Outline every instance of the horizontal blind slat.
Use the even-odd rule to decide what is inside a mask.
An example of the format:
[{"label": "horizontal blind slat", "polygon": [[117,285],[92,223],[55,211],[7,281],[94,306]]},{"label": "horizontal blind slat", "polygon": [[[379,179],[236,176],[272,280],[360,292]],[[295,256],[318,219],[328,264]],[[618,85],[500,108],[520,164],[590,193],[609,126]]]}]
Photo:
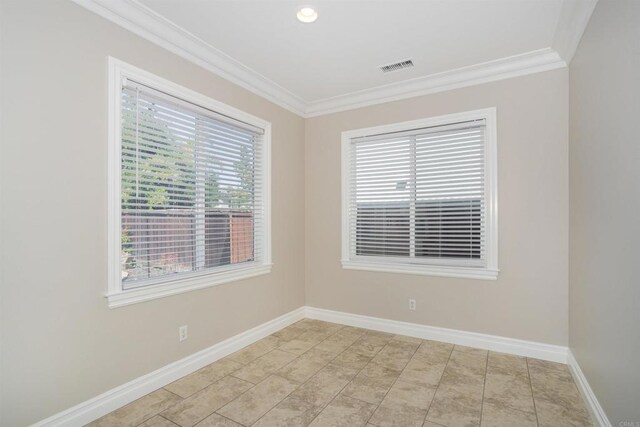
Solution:
[{"label": "horizontal blind slat", "polygon": [[484,121],[440,127],[352,139],[350,143],[351,154],[349,199],[347,209],[349,216],[349,238],[352,254],[360,256],[391,256],[405,258],[410,262],[410,258],[466,258],[480,261],[484,258],[485,236]]},{"label": "horizontal blind slat", "polygon": [[262,190],[263,131],[165,94],[159,94],[138,86],[136,90],[124,87],[122,97],[122,216],[123,284],[135,282],[135,286],[152,283],[159,278],[200,271],[223,265],[251,262],[262,258],[264,233]]}]

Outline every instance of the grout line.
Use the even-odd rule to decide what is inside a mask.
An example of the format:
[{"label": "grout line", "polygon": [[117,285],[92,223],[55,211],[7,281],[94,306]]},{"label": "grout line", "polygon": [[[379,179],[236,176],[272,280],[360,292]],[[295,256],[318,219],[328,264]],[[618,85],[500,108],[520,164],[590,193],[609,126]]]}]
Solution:
[{"label": "grout line", "polygon": [[[351,384],[354,379],[370,364],[373,359],[382,349],[378,350],[364,366],[358,370],[351,380],[348,381],[336,394],[330,401],[325,404],[315,417],[310,421],[309,425],[313,423],[313,422],[337,397],[341,395],[344,389]],[[347,351],[352,347],[363,337],[369,332],[365,332],[365,333],[357,338],[354,342],[335,357],[332,361],[339,357],[343,353]],[[373,331],[363,328],[357,328],[367,331]],[[350,397],[349,395],[345,397]]]},{"label": "grout line", "polygon": [[[375,415],[380,406],[384,401],[391,390],[395,385],[399,379],[402,374],[402,373],[408,364],[413,358],[421,344],[421,342],[414,350],[411,354],[411,356],[407,362],[402,369],[400,369],[398,377],[395,379],[391,386],[387,391],[382,399],[378,404],[375,409],[370,416],[367,421],[367,423],[369,423],[371,418]],[[388,342],[380,351],[380,352],[384,350],[389,344]],[[390,341],[389,342],[393,341],[393,339]],[[369,362],[372,363],[374,362]]]},{"label": "grout line", "polygon": [[[162,389],[174,395],[175,396],[176,396],[182,400],[185,400],[187,398],[184,398],[181,396],[175,393],[170,391],[171,390],[168,390],[163,387],[162,388]],[[187,397],[193,396],[191,395],[196,394],[194,393],[190,395]],[[215,382],[214,380],[214,383],[218,381],[217,379]],[[212,382],[211,384],[213,384]],[[151,394],[150,392],[149,394]],[[183,378],[184,378],[184,377],[183,376]],[[207,385],[207,387],[208,387],[208,386]],[[206,387],[205,386],[205,388],[206,388]],[[158,388],[158,390],[159,390],[159,389]],[[156,391],[157,391],[157,390],[156,389]],[[152,393],[153,393],[153,392],[152,391]],[[197,393],[197,392],[196,391],[196,393]],[[147,395],[148,395],[148,394],[147,393]],[[145,394],[145,396],[146,396],[146,395]],[[144,396],[143,395],[143,397],[144,397]],[[133,403],[133,402],[132,401],[132,403]],[[126,406],[126,405],[125,404],[125,406]]]},{"label": "grout line", "polygon": [[[250,382],[236,377],[231,374],[227,374],[203,388],[185,398],[181,398],[181,401],[159,412],[157,415],[162,417],[173,423],[173,421],[172,421],[161,415],[164,412],[178,405],[188,399],[192,397],[196,394],[201,392],[214,385],[220,382],[226,378],[231,377],[247,383],[252,384],[252,387],[251,387],[245,391],[247,391],[251,389],[256,386],[254,384]],[[214,411],[208,414],[204,417],[197,422],[199,423],[217,411],[215,409]],[[167,391],[171,393],[168,389]],[[174,424],[178,425],[179,424],[175,423]],[[223,406],[227,404],[225,403]],[[240,394],[244,394],[244,391],[243,393]],[[236,396],[239,397],[240,395]],[[234,399],[231,400],[235,400],[235,397]]]},{"label": "grout line", "polygon": [[[176,426],[177,427],[181,427],[178,424],[174,422],[159,414],[157,416]],[[202,421],[201,419],[198,423]],[[208,414],[207,417],[209,416]]]},{"label": "grout line", "polygon": [[[218,415],[223,418],[237,424],[242,425],[244,425],[227,417],[217,412],[217,410],[210,414],[202,420],[197,423],[195,427],[205,419],[214,414]],[[223,407],[225,406],[227,405],[223,405]],[[221,409],[220,407],[219,409]]]},{"label": "grout line", "polygon": [[[274,347],[268,351],[264,354],[260,356],[245,364],[238,362],[236,362],[243,366],[239,369],[232,372],[228,374],[223,377],[224,378],[228,376],[239,379],[239,380],[249,382],[247,383],[252,384],[252,387],[251,387],[244,392],[240,394],[211,413],[207,415],[204,419],[205,419],[215,413],[216,414],[224,418],[233,421],[234,423],[238,423],[237,422],[219,413],[218,411],[237,399],[254,389],[257,385],[269,378],[270,376],[275,375],[275,373],[271,373],[263,380],[256,384],[250,381],[239,378],[233,375],[233,373],[234,373],[245,367],[262,357],[268,354],[277,349],[278,349],[278,347]],[[291,341],[298,338],[297,337],[308,331],[309,330],[304,330],[299,333],[288,341]],[[282,400],[287,399],[285,398],[289,396],[288,395],[274,405],[274,407],[278,405]],[[281,329],[279,330],[286,329],[284,328],[294,325],[292,324]],[[270,411],[273,407],[268,410],[263,416]],[[297,356],[296,358],[300,357],[299,355],[295,355]],[[274,334],[272,334],[268,336],[272,336]],[[287,352],[287,353],[292,354],[294,353],[291,353]],[[262,418],[262,416],[258,419]],[[202,420],[198,421],[201,422]],[[239,350],[240,351],[243,349]]]},{"label": "grout line", "polygon": [[485,362],[485,371],[483,381],[483,389],[481,402],[480,421],[480,425],[482,425],[482,421],[484,406],[484,396],[486,385],[487,376],[488,366],[489,355],[490,351],[487,351],[487,354]]},{"label": "grout line", "polygon": [[[288,381],[295,382],[276,374],[277,373],[272,373],[266,378],[262,381],[239,395],[219,408],[213,412],[219,415],[236,423],[244,425],[238,421],[232,420],[217,411],[225,407],[253,389],[258,385],[265,381],[269,378],[273,376],[277,376],[284,379]],[[255,421],[252,425],[256,423],[263,417],[283,401],[301,385],[299,385],[277,402]]]},{"label": "grout line", "polygon": [[[152,418],[156,416],[160,416],[163,418],[160,414],[166,410],[180,403],[186,399],[172,392],[161,387],[161,388],[155,390],[135,400],[137,401],[141,399],[161,389],[179,398],[181,400],[175,404],[163,409],[153,413],[152,415],[142,421],[138,426],[143,424]],[[134,401],[117,409],[99,418],[100,419],[105,417],[118,410],[135,402]]]},{"label": "grout line", "polygon": [[[257,423],[271,411],[286,399],[293,393],[313,378],[319,371],[323,369],[342,353],[341,352],[328,362],[315,373],[312,375],[305,381],[301,383],[293,390],[289,394],[279,401],[268,410],[256,420],[253,424]],[[297,358],[288,363],[292,363],[306,353],[318,345],[336,334],[341,330],[344,329],[344,325],[340,325],[341,327],[336,329],[336,331],[328,336],[324,339],[313,346],[300,355],[297,355]],[[287,378],[281,377],[289,381],[296,382]],[[323,407],[318,414],[325,408]],[[278,375],[274,373],[270,375]],[[302,333],[309,331],[307,330]],[[326,323],[331,323],[330,321]],[[240,397],[239,395],[236,399]],[[340,324],[335,324],[338,325]],[[297,338],[292,338],[295,339]],[[286,366],[289,364],[285,365]]]},{"label": "grout line", "polygon": [[536,423],[539,427],[539,422],[536,405],[535,399],[532,386],[530,370],[529,369],[529,362],[528,364],[529,358],[525,356],[525,360],[527,368],[528,379],[530,387],[532,400],[533,402],[534,407],[534,411],[536,418]]},{"label": "grout line", "polygon": [[[226,377],[230,377],[243,381],[247,382],[255,386],[261,382],[260,380],[258,383],[253,383],[255,382],[246,379],[240,378],[234,375],[237,371],[235,371],[225,376]],[[269,376],[271,375],[270,373]],[[251,388],[253,388],[252,386]]]},{"label": "grout line", "polygon": [[[456,345],[452,345],[450,353],[445,364],[445,368],[443,370],[437,385],[436,386],[433,396],[426,413],[425,417],[423,421],[423,425],[427,420],[428,416],[428,414],[435,399],[440,385],[441,385],[442,379],[443,378],[449,363],[452,355]],[[425,341],[427,340],[422,340]]]}]

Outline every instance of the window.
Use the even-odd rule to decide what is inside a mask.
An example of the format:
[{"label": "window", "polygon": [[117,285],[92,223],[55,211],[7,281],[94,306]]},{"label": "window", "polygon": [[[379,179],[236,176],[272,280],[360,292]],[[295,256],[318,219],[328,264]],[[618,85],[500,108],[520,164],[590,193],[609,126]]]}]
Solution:
[{"label": "window", "polygon": [[270,127],[268,123],[119,61],[111,58],[110,123],[110,274],[109,305],[114,307],[270,272],[269,205],[269,147]]},{"label": "window", "polygon": [[343,268],[484,279],[495,279],[497,275],[497,217],[495,108],[347,132],[343,132],[343,243]]}]

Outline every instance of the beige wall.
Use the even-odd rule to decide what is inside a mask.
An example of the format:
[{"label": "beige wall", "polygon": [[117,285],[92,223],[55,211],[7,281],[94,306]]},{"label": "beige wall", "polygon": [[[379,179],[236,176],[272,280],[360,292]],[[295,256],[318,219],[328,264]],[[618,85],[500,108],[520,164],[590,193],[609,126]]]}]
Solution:
[{"label": "beige wall", "polygon": [[[1,313],[2,333],[2,416],[0,426],[16,426],[32,423],[303,305],[304,283],[304,120],[140,38],[70,2],[58,0],[10,1],[3,2],[2,31],[2,140],[1,179],[3,239],[1,256],[3,260]],[[108,54],[272,122],[273,128],[273,272],[269,275],[111,310],[102,296],[106,288],[107,62]],[[177,327],[189,324],[189,340],[178,344]]]},{"label": "beige wall", "polygon": [[[562,345],[567,345],[568,213],[568,80],[567,69],[563,69],[309,119],[306,123],[306,305],[365,315]],[[499,187],[499,266],[501,270],[497,282],[347,270],[341,269],[341,235],[340,140],[342,131],[494,106],[497,107]],[[417,299],[417,311],[408,311],[408,297]]]},{"label": "beige wall", "polygon": [[640,237],[640,73],[640,3],[636,0],[599,0],[570,68],[570,270],[570,347],[613,426],[622,425],[621,421],[640,422],[640,270],[638,244]]},{"label": "beige wall", "polygon": [[[2,2],[2,68],[0,188],[2,283],[0,315],[2,425],[22,425],[37,421],[305,304],[355,313],[562,345],[567,345],[568,173],[568,70],[559,70],[304,120],[108,22],[66,0],[11,0]],[[102,296],[106,288],[106,190],[107,78],[106,57],[110,55],[273,122],[273,271],[270,275],[111,310]],[[495,106],[498,111],[500,275],[496,282],[343,270],[340,265],[340,132],[346,130]],[[189,324],[189,341],[177,343],[177,326]],[[407,310],[407,298],[416,298],[419,307],[414,313]]]}]

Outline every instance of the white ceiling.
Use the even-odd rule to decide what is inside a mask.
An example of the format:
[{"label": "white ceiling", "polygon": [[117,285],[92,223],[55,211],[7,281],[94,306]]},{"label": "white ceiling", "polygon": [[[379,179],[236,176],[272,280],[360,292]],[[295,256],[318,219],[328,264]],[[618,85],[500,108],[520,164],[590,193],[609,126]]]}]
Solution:
[{"label": "white ceiling", "polygon": [[[144,4],[193,34],[307,101],[314,101],[399,81],[445,71],[548,47],[553,39],[561,8],[561,0],[433,0],[425,1],[405,0],[351,1],[309,0],[319,11],[319,19],[314,24],[302,24],[295,18],[300,1],[266,0],[141,0]],[[415,68],[385,75],[376,67],[410,57],[414,60]]]},{"label": "white ceiling", "polygon": [[[313,115],[432,91],[565,66],[570,59],[597,0],[237,0],[73,0],[97,12],[96,6],[109,9],[128,21],[127,25],[112,19],[135,32],[147,32],[169,44],[171,50],[184,49],[194,62],[206,62],[223,76],[253,87],[255,91],[303,115]],[[302,24],[294,17],[300,5],[312,5],[318,10],[319,18],[314,24]],[[415,68],[384,74],[376,67],[412,57]]]}]

